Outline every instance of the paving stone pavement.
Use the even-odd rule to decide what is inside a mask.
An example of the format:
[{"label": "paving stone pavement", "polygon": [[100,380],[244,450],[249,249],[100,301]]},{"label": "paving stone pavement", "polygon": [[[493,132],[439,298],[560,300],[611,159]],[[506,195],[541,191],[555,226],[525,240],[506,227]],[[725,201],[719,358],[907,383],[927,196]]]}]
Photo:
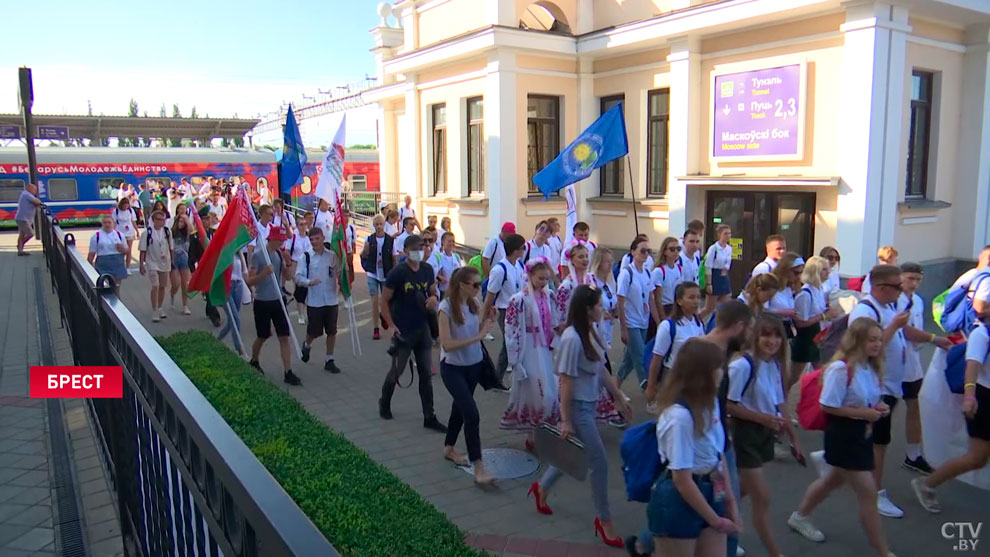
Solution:
[{"label": "paving stone pavement", "polygon": [[[363,273],[359,272],[354,284],[356,311],[363,356],[352,356],[345,312],[341,311],[336,357],[343,374],[331,375],[322,370],[323,342],[314,342],[313,359],[308,365],[295,361],[292,369],[302,379],[303,387],[289,387],[282,384],[279,357],[273,339],[262,350],[261,364],[272,383],[292,394],[311,413],[342,434],[414,488],[466,532],[474,545],[502,554],[599,554],[605,547],[593,536],[593,516],[589,487],[565,477],[548,499],[555,513],[551,516],[537,515],[525,492],[542,471],[523,479],[500,482],[497,489],[485,493],[474,486],[471,477],[441,458],[443,436],[424,430],[417,388],[398,389],[393,400],[394,421],[380,420],[376,403],[389,363],[386,340],[371,341],[370,305]],[[892,499],[906,510],[906,518],[882,522],[893,550],[900,555],[944,555],[952,552],[952,542],[943,538],[939,530],[944,522],[990,522],[990,508],[986,493],[954,481],[940,490],[943,513],[933,517],[918,507],[908,481],[915,476],[897,466],[904,454],[903,405],[898,405],[885,483]],[[854,498],[849,491],[839,491],[822,505],[813,518],[828,537],[828,544],[813,544],[786,529],[786,518],[797,505],[814,473],[786,457],[765,467],[772,491],[771,517],[775,534],[784,554],[813,557],[869,554],[869,547],[856,519]],[[147,279],[136,273],[123,282],[122,299],[155,336],[189,329],[215,330],[204,315],[202,301],[191,302],[191,317],[170,310],[168,318],[157,324],[150,321]],[[618,450],[623,431],[603,425],[600,430],[609,455],[609,486],[613,517],[620,533],[628,535],[638,532],[645,522],[645,505],[625,501]],[[522,447],[523,436],[499,430],[498,423],[507,401],[506,395],[479,391],[476,396],[482,419],[482,447]],[[452,403],[438,375],[433,378],[436,413],[444,421]],[[642,397],[630,380],[624,387],[637,413],[634,424],[646,419]],[[244,340],[248,346],[255,337],[250,306],[241,310]],[[742,534],[742,544],[754,555],[762,554],[760,543],[751,527]],[[806,452],[821,448],[821,434],[801,433],[801,439]],[[293,310],[289,317],[299,338],[305,333]],[[616,340],[611,361],[620,361],[622,344]],[[88,233],[77,232],[78,244],[84,249],[88,242]],[[488,344],[490,352],[497,353],[499,340]],[[744,518],[749,525],[749,503],[744,504]]]},{"label": "paving stone pavement", "polygon": [[[40,364],[36,288],[42,288],[45,295],[56,365],[69,365],[73,363],[67,336],[60,326],[57,297],[51,292],[49,279],[40,246],[35,242],[30,245],[31,257],[17,257],[14,253],[16,234],[0,233],[0,314],[6,318],[0,321],[0,433],[0,557],[14,557],[23,555],[54,556],[58,550],[52,500],[52,485],[48,459],[49,445],[48,418],[43,399],[28,399],[29,366]],[[113,557],[123,555],[116,512],[98,459],[92,433],[82,400],[65,400],[65,420],[70,442],[70,459],[74,460],[77,491],[80,486],[80,478],[88,481],[87,490],[79,493],[84,522],[88,528],[85,534],[89,554],[93,557]],[[34,268],[42,269],[43,284],[34,284]]]}]

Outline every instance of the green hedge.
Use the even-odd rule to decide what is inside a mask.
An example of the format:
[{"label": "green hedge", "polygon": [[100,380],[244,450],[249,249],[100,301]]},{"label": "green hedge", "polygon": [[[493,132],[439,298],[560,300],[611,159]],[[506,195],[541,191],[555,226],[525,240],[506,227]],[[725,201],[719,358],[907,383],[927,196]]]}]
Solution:
[{"label": "green hedge", "polygon": [[342,555],[434,556],[476,556],[480,553],[465,545],[461,531],[433,506],[363,451],[313,417],[292,397],[272,384],[206,331],[179,332],[158,341],[300,507]]}]

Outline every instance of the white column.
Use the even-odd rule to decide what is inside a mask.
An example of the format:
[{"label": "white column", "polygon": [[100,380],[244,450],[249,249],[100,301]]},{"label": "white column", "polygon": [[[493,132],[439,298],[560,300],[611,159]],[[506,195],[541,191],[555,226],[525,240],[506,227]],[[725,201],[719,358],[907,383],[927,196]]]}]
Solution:
[{"label": "white column", "polygon": [[524,115],[517,101],[517,73],[515,69],[515,55],[510,52],[494,52],[489,58],[484,97],[484,129],[486,136],[485,190],[488,198],[489,236],[497,236],[504,221],[517,221],[517,211],[520,204],[516,175],[517,164],[525,164],[525,160],[517,160],[518,128]]},{"label": "white column", "polygon": [[516,16],[516,0],[484,0],[487,19],[488,23],[492,25],[500,25],[514,27],[518,27],[518,19]]},{"label": "white column", "polygon": [[399,189],[401,193],[411,195],[417,200],[423,196],[420,186],[422,146],[421,141],[420,94],[416,87],[416,81],[415,76],[407,75],[407,88],[405,92],[405,126],[400,131],[400,139],[395,147],[403,151],[400,161],[402,165],[400,172]]},{"label": "white column", "polygon": [[952,211],[960,218],[954,218],[958,252],[951,255],[964,259],[974,259],[984,245],[990,244],[990,230],[987,225],[990,220],[990,155],[990,96],[990,25],[980,24],[967,29],[966,39],[967,47],[962,74],[962,115],[958,157],[959,174]]},{"label": "white column", "polygon": [[[694,140],[699,132],[701,106],[708,106],[701,100],[709,98],[701,88],[701,70],[700,41],[694,37],[682,37],[671,40],[670,53],[667,58],[670,66],[669,170],[667,199],[669,208],[669,233],[676,236],[686,228],[688,220],[687,211],[687,185],[678,178],[699,172],[700,143]],[[641,200],[646,192],[645,183],[637,184],[636,197]]]},{"label": "white column", "polygon": [[384,108],[379,104],[377,127],[378,127],[379,169],[381,191],[399,191],[396,170],[396,158],[395,139],[397,131],[394,110]]},{"label": "white column", "polygon": [[577,35],[588,33],[594,30],[594,0],[577,0],[576,5],[575,16],[577,21],[570,22],[571,30]]},{"label": "white column", "polygon": [[900,191],[899,175],[904,163],[901,158],[902,122],[905,92],[905,47],[904,34],[909,31],[906,10],[881,3],[853,5],[846,10],[846,22],[840,27],[844,34],[844,50],[840,81],[836,86],[840,93],[839,131],[837,148],[841,181],[838,202],[837,247],[843,256],[842,273],[848,276],[864,275],[874,265],[876,251],[880,245],[894,242],[894,227]]}]

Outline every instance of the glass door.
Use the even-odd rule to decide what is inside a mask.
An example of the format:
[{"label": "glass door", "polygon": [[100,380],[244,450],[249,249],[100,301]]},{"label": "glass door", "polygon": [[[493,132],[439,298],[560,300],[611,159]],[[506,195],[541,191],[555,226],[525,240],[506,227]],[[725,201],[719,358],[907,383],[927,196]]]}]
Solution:
[{"label": "glass door", "polygon": [[730,241],[733,247],[733,261],[730,271],[730,279],[734,293],[738,292],[745,277],[753,266],[747,262],[751,259],[753,222],[754,222],[755,196],[751,193],[723,192],[712,192],[708,194],[705,249],[716,241],[716,229],[721,225],[727,225],[731,228],[732,234]]}]

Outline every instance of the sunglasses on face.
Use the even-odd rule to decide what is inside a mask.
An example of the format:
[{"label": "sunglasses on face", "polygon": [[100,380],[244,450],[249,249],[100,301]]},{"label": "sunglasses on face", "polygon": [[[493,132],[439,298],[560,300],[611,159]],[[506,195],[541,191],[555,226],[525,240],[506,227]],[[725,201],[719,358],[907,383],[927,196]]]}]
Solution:
[{"label": "sunglasses on face", "polygon": [[889,287],[894,289],[898,291],[902,291],[902,283],[892,284],[883,283],[881,284],[876,285],[878,286],[885,287]]},{"label": "sunglasses on face", "polygon": [[429,239],[425,239],[424,238],[423,243],[428,244],[434,244],[435,242],[435,240]]},{"label": "sunglasses on face", "polygon": [[672,247],[668,247],[667,250],[673,252],[679,252],[681,251],[681,247],[679,246],[670,246]]},{"label": "sunglasses on face", "polygon": [[836,262],[840,261],[840,257],[837,255],[830,255],[826,257],[827,260],[831,262]]},{"label": "sunglasses on face", "polygon": [[480,288],[481,284],[481,283],[479,280],[478,282],[474,282],[468,283],[467,284],[473,288]]},{"label": "sunglasses on face", "polygon": [[648,254],[652,253],[652,250],[647,248],[642,248],[636,251],[641,254]]}]

